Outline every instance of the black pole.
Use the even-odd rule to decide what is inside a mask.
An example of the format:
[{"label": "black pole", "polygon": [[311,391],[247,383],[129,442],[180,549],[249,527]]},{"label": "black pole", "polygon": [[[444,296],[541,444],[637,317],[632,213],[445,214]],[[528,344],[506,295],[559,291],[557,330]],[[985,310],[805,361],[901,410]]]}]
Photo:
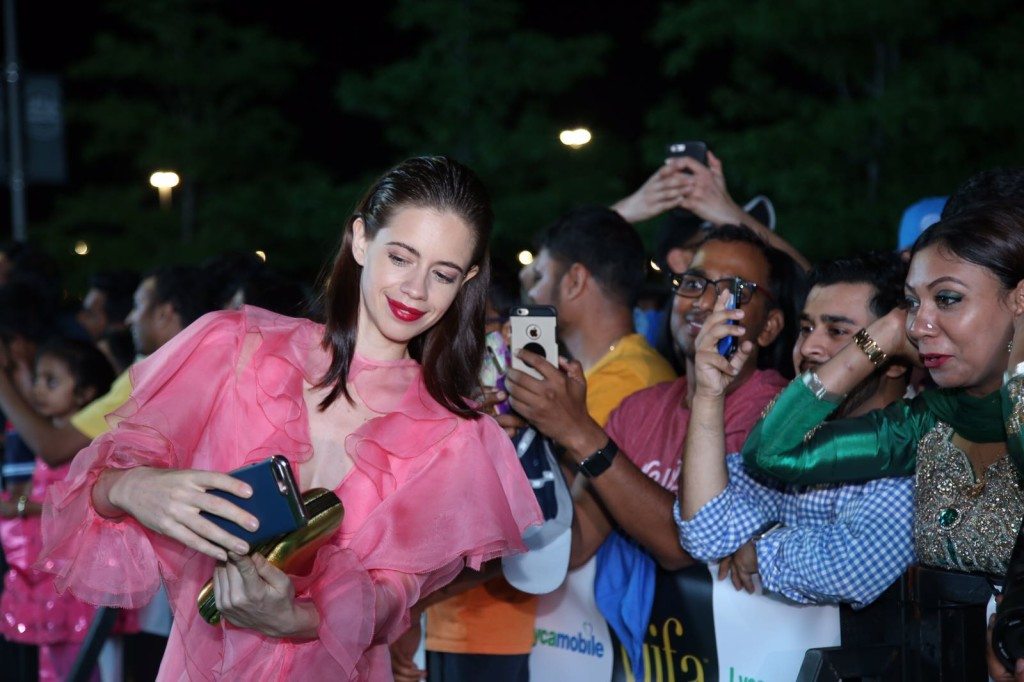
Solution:
[{"label": "black pole", "polygon": [[15,0],[4,0],[4,32],[6,69],[9,154],[10,163],[9,172],[9,186],[11,198],[11,216],[13,239],[17,242],[27,242],[27,217],[25,195],[24,162],[22,132],[22,121],[20,97],[20,67],[17,54]]},{"label": "black pole", "polygon": [[67,682],[85,682],[90,679],[98,661],[102,648],[112,631],[119,612],[115,608],[101,607],[97,609],[90,627],[79,651],[73,666],[67,678]]}]

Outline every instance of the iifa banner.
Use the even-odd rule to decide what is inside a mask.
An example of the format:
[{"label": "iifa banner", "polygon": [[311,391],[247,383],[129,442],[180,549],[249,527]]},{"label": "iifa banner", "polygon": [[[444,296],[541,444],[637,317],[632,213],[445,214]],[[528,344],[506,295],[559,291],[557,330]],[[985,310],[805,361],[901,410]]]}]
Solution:
[{"label": "iifa banner", "polygon": [[790,682],[797,677],[806,649],[839,645],[839,612],[837,606],[801,606],[757,592],[753,595],[736,591],[730,582],[712,579],[718,568],[700,565],[676,572],[657,571],[654,605],[643,648],[643,673],[633,670],[622,647],[598,611],[593,596],[594,561],[571,573],[568,582],[554,593],[541,598],[530,666],[531,682],[586,682],[611,680],[615,682]]}]

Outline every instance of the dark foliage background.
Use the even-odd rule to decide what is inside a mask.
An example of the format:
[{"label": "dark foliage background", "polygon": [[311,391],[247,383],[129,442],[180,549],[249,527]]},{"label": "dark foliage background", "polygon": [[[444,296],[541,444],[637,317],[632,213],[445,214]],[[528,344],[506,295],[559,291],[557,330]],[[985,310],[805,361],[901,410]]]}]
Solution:
[{"label": "dark foliage background", "polygon": [[[465,0],[401,0],[345,9],[343,22],[326,5],[194,0],[111,1],[65,7],[21,2],[19,27],[23,70],[56,72],[64,77],[71,179],[67,186],[30,188],[30,239],[60,259],[77,283],[98,268],[199,260],[225,249],[263,250],[277,269],[311,280],[328,254],[357,195],[374,175],[405,156],[422,153],[450,153],[474,167],[490,185],[498,214],[495,255],[510,261],[535,231],[572,204],[612,202],[636,188],[659,163],[666,141],[705,138],[722,160],[736,200],[764,192],[777,206],[780,232],[814,259],[866,248],[893,248],[902,209],[923,196],[946,194],[977,168],[1023,163],[1022,121],[1024,5],[1009,0],[926,2],[919,0],[845,3],[700,0],[650,3],[636,10],[622,5]],[[165,167],[183,176],[170,210],[161,210],[147,177]],[[573,152],[557,142],[558,130],[585,124],[595,133],[593,143]],[[82,238],[91,245],[88,257],[74,256],[72,246]]]}]

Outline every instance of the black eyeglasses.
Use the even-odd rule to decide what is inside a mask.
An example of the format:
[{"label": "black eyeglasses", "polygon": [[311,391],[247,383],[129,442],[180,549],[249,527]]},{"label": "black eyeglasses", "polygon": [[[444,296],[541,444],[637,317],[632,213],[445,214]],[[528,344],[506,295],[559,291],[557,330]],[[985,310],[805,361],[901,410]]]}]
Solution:
[{"label": "black eyeglasses", "polygon": [[712,285],[716,296],[720,296],[723,291],[730,291],[734,285],[738,285],[739,296],[738,305],[745,305],[749,303],[755,292],[760,291],[770,302],[774,302],[774,298],[768,291],[757,284],[738,277],[734,277],[712,280],[697,274],[685,273],[686,274],[673,276],[671,280],[671,289],[676,295],[687,298],[697,298],[703,295],[708,285]]}]

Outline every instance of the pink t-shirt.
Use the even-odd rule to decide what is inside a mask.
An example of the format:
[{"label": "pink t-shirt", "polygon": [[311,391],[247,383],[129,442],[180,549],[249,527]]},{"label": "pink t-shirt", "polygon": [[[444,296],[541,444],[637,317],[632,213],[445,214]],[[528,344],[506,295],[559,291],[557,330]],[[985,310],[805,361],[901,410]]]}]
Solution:
[{"label": "pink t-shirt", "polygon": [[[684,446],[691,410],[686,406],[687,380],[684,376],[674,381],[662,383],[640,391],[625,399],[611,415],[605,429],[618,446],[645,474],[673,493],[677,491],[681,467],[681,455]],[[758,370],[738,388],[726,396],[724,410],[726,445],[727,454],[740,450],[748,434],[760,417],[765,407],[786,385],[787,381],[774,370]]]},{"label": "pink t-shirt", "polygon": [[540,509],[508,438],[492,418],[462,419],[443,408],[427,392],[419,365],[413,359],[387,363],[354,357],[347,379],[366,408],[377,414],[332,448],[344,448],[355,464],[335,490],[346,509],[338,534],[319,551],[309,576],[292,576],[297,598],[311,601],[321,616],[317,639],[306,641],[279,639],[225,623],[211,627],[199,616],[195,597],[214,569],[214,560],[146,528],[132,518],[104,519],[91,505],[91,488],[102,469],[147,466],[228,471],[275,454],[287,456],[295,469],[313,455],[303,387],[317,384],[328,366],[321,325],[248,308],[204,316],[143,362],[132,367],[132,399],[115,413],[121,422],[75,457],[66,480],[51,486],[43,515],[44,547],[41,568],[56,574],[55,585],[93,603],[134,608],[149,601],[163,578],[174,610],[174,623],[159,680],[280,679],[327,680],[391,680],[387,643],[408,629],[408,608],[422,597],[450,582],[464,567],[479,568],[484,561],[524,548],[520,536],[526,527],[541,522]]}]

